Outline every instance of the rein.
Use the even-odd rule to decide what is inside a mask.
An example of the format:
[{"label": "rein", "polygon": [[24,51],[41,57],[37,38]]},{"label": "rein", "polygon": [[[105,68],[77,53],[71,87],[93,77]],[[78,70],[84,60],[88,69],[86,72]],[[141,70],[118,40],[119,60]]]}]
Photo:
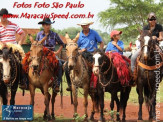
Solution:
[{"label": "rein", "polygon": [[[80,78],[78,79],[80,79],[78,83],[76,81],[75,83],[73,79],[75,78],[76,77],[71,75],[72,82],[75,87],[80,87],[82,84],[82,82],[84,74],[85,68],[86,70],[86,65],[85,65],[83,57],[82,59],[81,57],[82,63],[81,65],[83,65],[82,72],[82,74]],[[75,70],[75,69],[74,68],[74,70]]]},{"label": "rein", "polygon": [[[160,68],[162,65],[163,67],[163,60],[161,63],[151,66],[149,66],[141,62],[140,61],[140,55],[137,59],[137,65],[147,70],[154,70]],[[142,51],[143,47],[148,46],[148,48],[150,48],[149,45],[143,45],[141,48]],[[151,60],[153,58],[152,56]],[[160,56],[162,57],[161,54]]]},{"label": "rein", "polygon": [[[118,84],[119,80],[115,82],[111,82],[113,79],[113,75],[114,69],[113,64],[110,57],[109,56],[110,64],[108,68],[104,73],[100,72],[99,77],[99,82],[103,88],[103,92],[105,92],[105,87],[106,87],[112,83],[116,84],[117,82]],[[112,66],[112,71],[111,76],[109,80],[106,84],[102,83],[101,78],[101,74],[102,74],[106,75],[111,68]],[[103,66],[106,62],[103,61],[102,65],[100,65],[100,67],[104,67]]]}]

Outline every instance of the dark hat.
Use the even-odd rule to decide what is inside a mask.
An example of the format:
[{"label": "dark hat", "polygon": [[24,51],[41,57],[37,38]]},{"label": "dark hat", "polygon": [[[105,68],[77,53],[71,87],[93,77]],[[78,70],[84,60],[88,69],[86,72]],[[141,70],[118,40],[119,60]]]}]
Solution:
[{"label": "dark hat", "polygon": [[0,11],[0,16],[7,15],[13,15],[10,13],[8,13],[8,10],[4,8],[3,7]]},{"label": "dark hat", "polygon": [[52,24],[56,21],[50,22],[52,21],[48,18],[44,18],[43,21],[42,21],[37,24]]},{"label": "dark hat", "polygon": [[148,19],[156,19],[156,16],[154,12],[152,12],[148,14]]}]

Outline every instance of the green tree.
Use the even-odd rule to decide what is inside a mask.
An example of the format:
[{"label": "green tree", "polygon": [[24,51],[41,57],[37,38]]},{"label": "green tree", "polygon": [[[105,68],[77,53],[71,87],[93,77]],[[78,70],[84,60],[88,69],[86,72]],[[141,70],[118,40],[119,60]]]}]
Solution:
[{"label": "green tree", "polygon": [[98,14],[99,19],[103,26],[107,28],[110,28],[110,31],[114,29],[122,30],[123,32],[122,36],[122,40],[127,41],[134,41],[137,36],[138,36],[139,32],[138,33],[138,28],[142,29],[143,26],[147,24],[147,17],[148,13],[153,12],[155,12],[158,19],[159,24],[163,24],[163,0],[160,0],[159,3],[156,3],[155,0],[110,0],[110,6],[107,10],[103,11]]}]

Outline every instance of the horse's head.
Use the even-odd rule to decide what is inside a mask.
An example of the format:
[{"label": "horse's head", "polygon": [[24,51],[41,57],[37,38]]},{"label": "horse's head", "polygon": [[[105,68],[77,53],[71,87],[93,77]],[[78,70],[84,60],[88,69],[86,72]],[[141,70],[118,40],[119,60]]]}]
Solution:
[{"label": "horse's head", "polygon": [[0,63],[2,64],[3,76],[3,80],[5,84],[8,84],[10,81],[11,72],[11,68],[10,61],[11,63],[10,58],[12,52],[12,48],[8,49],[9,48],[5,47],[1,50],[0,51]]},{"label": "horse's head", "polygon": [[68,35],[67,32],[65,37],[66,37],[67,44],[66,49],[66,53],[68,60],[68,66],[69,70],[71,70],[75,67],[77,60],[77,58],[79,54],[78,50],[78,46],[76,42],[77,41],[79,37],[79,32],[77,35],[75,38],[76,39],[71,40]]},{"label": "horse's head", "polygon": [[40,61],[41,63],[41,59],[43,52],[43,43],[47,38],[47,36],[46,36],[40,41],[34,41],[32,37],[30,35],[30,40],[32,45],[31,46],[30,51],[30,55],[29,59],[31,62],[31,66],[35,72],[36,71],[37,71],[39,67]]},{"label": "horse's head", "polygon": [[147,59],[152,57],[154,54],[155,47],[156,43],[156,41],[152,39],[151,33],[147,30],[143,30],[142,32],[141,30],[140,38],[139,38],[141,45],[142,57],[144,57],[144,60],[148,60]]},{"label": "horse's head", "polygon": [[[98,49],[94,52],[93,56],[94,62],[93,69],[93,73],[98,76],[101,71],[103,66],[104,66],[104,61],[106,64],[105,60],[106,56],[105,56],[104,52]],[[109,63],[109,62],[108,61],[108,63]]]}]

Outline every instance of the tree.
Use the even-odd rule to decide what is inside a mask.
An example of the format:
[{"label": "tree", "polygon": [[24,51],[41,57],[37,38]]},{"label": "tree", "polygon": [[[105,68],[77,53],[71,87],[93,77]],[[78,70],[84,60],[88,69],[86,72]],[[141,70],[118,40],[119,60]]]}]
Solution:
[{"label": "tree", "polygon": [[103,26],[107,28],[110,28],[110,31],[114,29],[122,30],[123,32],[122,36],[122,40],[127,41],[133,41],[137,37],[139,33],[137,29],[140,28],[141,30],[143,26],[147,24],[147,17],[148,13],[153,12],[155,12],[157,17],[158,17],[158,22],[161,24],[163,24],[163,0],[160,0],[159,3],[155,3],[155,1],[153,0],[114,0],[110,0],[111,3],[110,8],[106,10],[99,13],[98,16]]}]

